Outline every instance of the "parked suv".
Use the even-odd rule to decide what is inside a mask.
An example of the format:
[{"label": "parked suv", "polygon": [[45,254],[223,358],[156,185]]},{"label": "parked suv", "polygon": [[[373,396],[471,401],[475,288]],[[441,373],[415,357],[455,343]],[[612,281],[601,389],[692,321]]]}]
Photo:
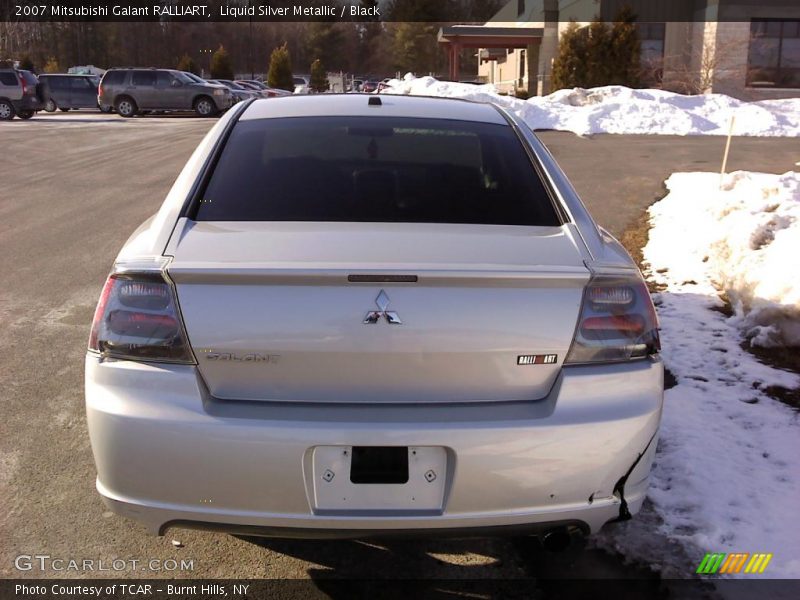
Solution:
[{"label": "parked suv", "polygon": [[98,104],[103,105],[111,105],[122,117],[132,117],[144,110],[161,110],[170,111],[193,110],[200,116],[212,116],[229,108],[232,103],[230,91],[219,86],[195,81],[182,72],[176,70],[127,68],[108,70],[102,78],[98,92]]},{"label": "parked suv", "polygon": [[56,74],[44,74],[39,77],[40,82],[46,82],[49,95],[45,98],[44,111],[53,112],[59,109],[65,112],[71,109],[90,108],[99,109],[109,113],[112,107],[108,104],[101,106],[98,102],[97,92],[100,81],[100,77],[96,75]]},{"label": "parked suv", "polygon": [[23,119],[30,119],[35,112],[43,108],[46,92],[45,87],[31,71],[9,68],[0,68],[0,120],[12,120],[15,115]]}]

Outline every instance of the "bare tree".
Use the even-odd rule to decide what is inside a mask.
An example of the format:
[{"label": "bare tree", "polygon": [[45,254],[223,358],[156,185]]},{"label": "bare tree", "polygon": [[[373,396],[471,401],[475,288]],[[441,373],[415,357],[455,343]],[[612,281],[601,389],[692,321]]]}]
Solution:
[{"label": "bare tree", "polygon": [[704,28],[689,32],[681,53],[665,56],[663,63],[663,88],[686,94],[700,94],[709,92],[716,86],[727,81],[744,82],[746,74],[747,42],[736,36],[721,36],[717,30],[718,24],[712,23],[694,26]]}]

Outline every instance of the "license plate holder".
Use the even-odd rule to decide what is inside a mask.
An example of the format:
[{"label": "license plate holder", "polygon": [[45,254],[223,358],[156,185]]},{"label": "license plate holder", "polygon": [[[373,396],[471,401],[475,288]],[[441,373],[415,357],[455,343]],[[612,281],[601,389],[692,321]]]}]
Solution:
[{"label": "license plate holder", "polygon": [[382,511],[442,511],[447,471],[447,454],[445,448],[432,446],[401,447],[319,446],[313,449],[313,502],[315,511]]}]

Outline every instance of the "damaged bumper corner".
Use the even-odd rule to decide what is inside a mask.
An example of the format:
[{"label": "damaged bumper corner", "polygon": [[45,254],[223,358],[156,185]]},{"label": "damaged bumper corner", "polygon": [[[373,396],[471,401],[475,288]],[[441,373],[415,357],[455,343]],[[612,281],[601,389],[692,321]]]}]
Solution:
[{"label": "damaged bumper corner", "polygon": [[658,441],[658,432],[656,432],[625,474],[616,483],[613,492],[614,497],[619,500],[619,515],[607,523],[617,523],[629,520],[640,510],[648,489],[649,477]]}]

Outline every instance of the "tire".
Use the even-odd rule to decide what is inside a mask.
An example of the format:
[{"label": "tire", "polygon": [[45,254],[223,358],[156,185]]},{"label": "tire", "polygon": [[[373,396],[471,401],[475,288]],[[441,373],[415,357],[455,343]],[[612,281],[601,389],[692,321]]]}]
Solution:
[{"label": "tire", "polygon": [[59,110],[66,113],[67,111],[68,113],[70,109],[68,108],[59,108]]},{"label": "tire", "polygon": [[118,98],[115,103],[115,111],[121,116],[125,118],[130,118],[135,116],[139,110],[136,104],[130,97],[124,96],[125,97]]},{"label": "tire", "polygon": [[214,102],[209,96],[202,96],[195,100],[194,109],[197,115],[201,117],[211,117],[216,115],[218,111]]},{"label": "tire", "polygon": [[16,112],[13,106],[9,100],[0,100],[0,120],[11,120],[15,117]]},{"label": "tire", "polygon": [[27,120],[28,119],[32,118],[35,113],[35,111],[31,110],[21,110],[17,112],[17,116],[21,119]]},{"label": "tire", "polygon": [[44,106],[44,110],[49,113],[52,113],[56,111],[58,107],[57,106],[56,102],[51,98],[46,101],[46,102]]}]

